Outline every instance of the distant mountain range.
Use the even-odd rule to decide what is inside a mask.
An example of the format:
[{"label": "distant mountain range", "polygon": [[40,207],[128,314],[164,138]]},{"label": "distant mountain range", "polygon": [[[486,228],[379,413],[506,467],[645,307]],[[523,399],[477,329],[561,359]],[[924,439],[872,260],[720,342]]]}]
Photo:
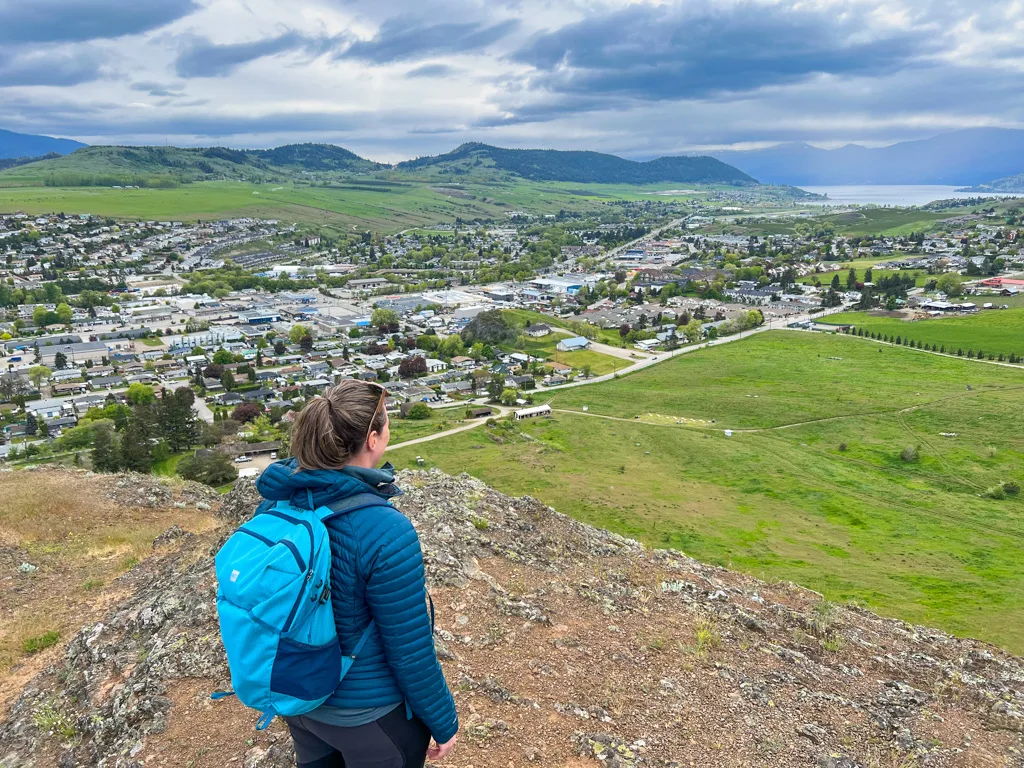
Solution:
[{"label": "distant mountain range", "polygon": [[0,129],[0,159],[23,158],[37,157],[53,153],[65,155],[87,145],[73,140],[17,133]]},{"label": "distant mountain range", "polygon": [[311,173],[321,176],[381,173],[399,178],[418,177],[449,182],[491,179],[513,176],[535,181],[637,184],[664,182],[691,184],[756,184],[754,177],[711,157],[664,157],[641,163],[598,152],[506,149],[471,142],[439,156],[417,158],[391,166],[367,160],[344,148],[325,144],[299,144],[264,150],[239,150],[220,147],[204,148],[87,146],[64,156],[49,156],[33,162],[13,161],[7,164],[16,166],[0,173],[0,177],[55,186],[96,186],[119,185],[160,186],[211,179],[280,180],[286,178],[307,178]]},{"label": "distant mountain range", "polygon": [[801,143],[786,143],[760,150],[713,152],[713,156],[740,169],[765,183],[803,186],[904,184],[909,185],[974,185],[1024,172],[1024,130],[982,128],[958,131],[923,140],[903,142],[886,147],[872,148],[851,144],[832,150],[825,150]]},{"label": "distant mountain range", "polygon": [[559,181],[583,183],[642,184],[663,182],[696,183],[756,184],[757,180],[743,171],[711,157],[662,157],[646,162],[631,161],[612,155],[588,151],[571,151],[524,149],[506,149],[479,143],[465,143],[449,153],[398,163],[397,169],[407,171],[435,171],[455,176],[469,175],[477,171],[490,168],[536,181]]}]

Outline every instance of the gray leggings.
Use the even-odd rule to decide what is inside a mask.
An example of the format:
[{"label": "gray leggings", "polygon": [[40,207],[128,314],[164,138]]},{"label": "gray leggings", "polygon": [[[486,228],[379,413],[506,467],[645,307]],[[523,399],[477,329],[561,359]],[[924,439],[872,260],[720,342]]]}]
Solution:
[{"label": "gray leggings", "polygon": [[303,716],[285,718],[295,744],[298,768],[422,768],[431,736],[425,724],[417,717],[407,719],[405,707],[401,706],[372,723],[354,727],[331,726]]}]

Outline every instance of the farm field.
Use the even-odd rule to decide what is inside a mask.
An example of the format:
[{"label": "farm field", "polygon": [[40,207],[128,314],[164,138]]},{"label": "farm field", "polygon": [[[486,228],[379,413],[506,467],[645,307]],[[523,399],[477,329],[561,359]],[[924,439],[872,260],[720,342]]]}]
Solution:
[{"label": "farm field", "polygon": [[[589,401],[589,413],[556,412],[553,419],[519,424],[523,431],[484,427],[388,456],[398,467],[411,466],[416,455],[449,472],[468,472],[508,493],[533,495],[563,512],[657,546],[678,548],[697,558],[772,579],[791,579],[822,592],[831,600],[859,602],[884,613],[991,640],[1019,652],[1024,650],[1024,574],[1017,565],[1024,538],[1024,497],[983,498],[985,490],[1006,479],[1024,480],[1024,416],[1018,407],[1024,386],[1024,373],[896,349],[884,349],[843,337],[779,332],[688,355],[622,379],[559,394],[551,404],[557,409],[570,407],[574,398]],[[786,428],[724,434],[723,425],[785,425],[810,414],[844,417]],[[886,355],[886,375],[871,375],[870,355]],[[900,452],[913,445],[918,457],[906,462]],[[717,424],[701,424],[714,410]],[[603,413],[627,417],[625,421],[601,417]],[[831,363],[848,363],[846,372]]]},{"label": "farm field", "polygon": [[[975,315],[927,318],[913,321],[861,312],[848,312],[830,316],[824,321],[828,324],[852,324],[870,331],[893,336],[898,335],[911,341],[945,346],[948,351],[956,352],[960,348],[966,354],[968,350],[1007,355],[1011,353],[1024,356],[1024,309],[1012,308],[1007,310],[983,310]],[[992,297],[993,303],[1001,303],[1001,297]]]},{"label": "farm field", "polygon": [[[531,185],[443,187],[417,182],[397,183],[374,187],[354,184],[329,187],[310,187],[290,184],[257,184],[234,182],[199,182],[170,189],[117,189],[101,187],[0,187],[0,212],[48,213],[57,211],[79,214],[84,213],[130,219],[180,219],[186,221],[237,216],[275,218],[343,228],[372,229],[388,233],[461,218],[504,217],[504,207],[511,205],[547,212],[571,206],[578,210],[595,207],[599,203],[552,186],[541,192]],[[523,190],[523,186],[533,189],[532,197]]]},{"label": "farm field", "polygon": [[879,208],[866,208],[853,212],[822,216],[819,220],[833,224],[837,233],[851,235],[907,235],[913,232],[929,231],[935,228],[935,222],[951,217],[949,213],[910,208]]}]

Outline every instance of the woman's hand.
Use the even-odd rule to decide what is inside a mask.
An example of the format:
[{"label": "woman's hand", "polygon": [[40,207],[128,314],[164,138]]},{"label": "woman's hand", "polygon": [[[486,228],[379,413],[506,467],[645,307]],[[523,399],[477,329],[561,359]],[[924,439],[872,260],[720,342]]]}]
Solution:
[{"label": "woman's hand", "polygon": [[427,758],[433,761],[440,761],[452,751],[456,743],[456,736],[453,736],[449,741],[443,744],[438,744],[435,740],[427,750]]}]

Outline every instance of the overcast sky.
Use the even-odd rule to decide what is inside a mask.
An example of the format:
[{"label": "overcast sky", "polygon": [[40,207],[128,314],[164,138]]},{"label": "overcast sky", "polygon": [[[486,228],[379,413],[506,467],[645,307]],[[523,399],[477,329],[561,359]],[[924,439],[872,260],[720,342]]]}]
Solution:
[{"label": "overcast sky", "polygon": [[471,139],[504,146],[594,149],[639,158],[727,146],[746,147],[796,139],[828,147],[852,141],[874,145],[977,126],[1024,127],[1024,0],[682,0],[678,2],[560,0],[0,0],[0,128],[70,137],[87,142],[265,147],[300,141],[333,142],[381,162],[443,152]]}]

